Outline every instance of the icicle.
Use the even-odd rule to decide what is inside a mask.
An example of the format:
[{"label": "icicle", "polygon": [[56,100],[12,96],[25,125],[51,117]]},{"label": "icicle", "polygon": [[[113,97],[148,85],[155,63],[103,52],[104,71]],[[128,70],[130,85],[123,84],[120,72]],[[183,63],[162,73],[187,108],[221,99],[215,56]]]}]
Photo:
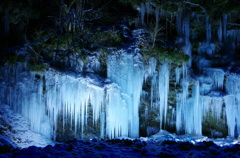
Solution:
[{"label": "icicle", "polygon": [[150,2],[146,2],[146,6],[147,20],[148,23],[149,17],[150,13],[151,15],[152,10],[151,3]]},{"label": "icicle", "polygon": [[159,107],[160,117],[159,115],[160,121],[160,129],[164,128],[163,127],[163,123],[164,125],[166,122],[167,113],[168,103],[169,84],[169,77],[170,73],[169,70],[169,66],[167,62],[165,62],[160,66],[159,71],[159,79],[158,83],[159,87],[158,94],[159,92],[159,98],[160,102]]},{"label": "icicle", "polygon": [[199,82],[195,80],[195,83],[193,87],[192,97],[190,98],[188,98],[188,82],[185,81],[185,84],[183,84],[183,92],[178,94],[177,94],[176,121],[176,126],[177,132],[181,132],[184,128],[184,132],[188,134],[192,134],[201,135],[202,133],[202,124],[201,126],[202,120],[202,104],[198,103],[200,102],[200,100]]},{"label": "icicle", "polygon": [[218,30],[218,39],[221,44],[222,42],[223,35],[223,31],[222,24],[223,26],[222,21],[221,19],[220,22]]},{"label": "icicle", "polygon": [[[240,108],[240,76],[239,76],[235,74],[231,74],[227,77],[226,82],[226,90],[229,95],[228,95],[224,97],[224,101],[226,106],[226,114],[228,129],[228,133],[229,135],[234,137],[235,136],[235,129],[237,133],[236,134],[239,135],[240,133],[240,114],[239,116]],[[236,130],[235,128],[236,126]]]},{"label": "icicle", "polygon": [[175,86],[179,84],[180,82],[180,78],[181,68],[180,67],[176,67],[175,70]]},{"label": "icicle", "polygon": [[177,97],[176,112],[176,129],[179,134],[185,126],[185,115],[187,108],[188,101],[187,103],[188,95],[189,82],[188,79],[188,74],[186,65],[184,64],[182,67],[182,77],[183,75],[182,84],[182,93],[178,93],[176,97]]},{"label": "icicle", "polygon": [[236,118],[236,109],[237,111],[235,100],[235,96],[233,95],[229,95],[224,97],[224,101],[226,106],[226,115],[227,119],[228,131],[228,135],[234,137],[235,135]]},{"label": "icicle", "polygon": [[153,74],[151,82],[151,107],[153,107],[157,105],[157,101],[159,100],[159,96],[158,85],[157,80],[158,74],[156,73],[154,74]]},{"label": "icicle", "polygon": [[150,58],[148,63],[145,68],[145,76],[144,81],[146,81],[148,77],[152,77],[156,70],[157,60],[154,58]]},{"label": "icicle", "polygon": [[141,3],[140,13],[141,15],[141,24],[144,25],[145,23],[145,3]]},{"label": "icicle", "polygon": [[187,15],[184,19],[183,30],[184,28],[183,34],[184,32],[185,40],[185,44],[182,49],[184,53],[188,55],[190,58],[189,63],[188,61],[188,66],[191,67],[192,57],[192,48],[190,40],[190,15]]},{"label": "icicle", "polygon": [[129,127],[128,124],[128,106],[126,101],[122,99],[121,93],[119,89],[121,88],[116,85],[111,85],[111,87],[108,87],[107,96],[106,116],[106,134],[109,138],[113,138],[121,136],[126,137],[128,136]]},{"label": "icicle", "polygon": [[178,36],[181,37],[183,32],[182,25],[182,10],[177,11],[179,12],[177,15],[176,19],[177,27]]},{"label": "icicle", "polygon": [[201,104],[199,104],[200,93],[199,92],[199,85],[198,81],[195,81],[195,83],[193,87],[192,98],[190,98],[185,106],[185,108],[183,108],[183,113],[185,129],[185,133],[189,134],[193,134],[200,135],[202,134],[202,124],[201,126],[202,120],[202,109]]},{"label": "icicle", "polygon": [[210,45],[211,39],[211,24],[209,24],[209,17],[210,16],[206,15],[206,39],[207,43],[209,43]]},{"label": "icicle", "polygon": [[223,37],[225,43],[227,39],[227,15],[223,15]]},{"label": "icicle", "polygon": [[193,123],[193,127],[190,128],[193,128],[193,133],[198,135],[202,135],[202,107],[200,103],[200,96],[199,83],[200,82],[196,81],[193,88],[193,95],[192,93],[193,102],[194,112],[193,110],[194,115],[193,120],[194,120]]}]

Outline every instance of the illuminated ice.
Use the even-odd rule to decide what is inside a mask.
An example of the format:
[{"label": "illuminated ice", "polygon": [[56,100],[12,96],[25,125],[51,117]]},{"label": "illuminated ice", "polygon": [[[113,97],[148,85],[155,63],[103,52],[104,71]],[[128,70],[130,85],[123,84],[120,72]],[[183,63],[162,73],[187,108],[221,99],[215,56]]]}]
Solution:
[{"label": "illuminated ice", "polygon": [[[108,67],[107,71],[108,77],[111,81],[117,84],[120,88],[121,97],[124,103],[126,104],[122,104],[122,106],[126,106],[126,114],[127,118],[121,120],[120,125],[124,123],[124,126],[121,126],[116,128],[115,124],[107,129],[113,131],[118,131],[119,128],[122,131],[128,131],[130,137],[131,137],[135,138],[139,136],[139,130],[135,130],[140,128],[139,127],[139,110],[140,96],[141,94],[144,77],[144,67],[142,62],[141,61],[141,56],[138,54],[130,54],[124,51],[125,50],[120,50],[113,53],[116,53],[114,54],[109,56],[107,61]],[[115,115],[113,111],[108,115],[114,115],[111,117],[116,117],[123,114],[121,114],[117,111],[118,115]],[[109,106],[115,106],[115,102],[112,102],[114,105],[109,104]],[[113,108],[112,110],[116,110],[118,109]],[[127,123],[128,127],[125,126]],[[118,133],[116,134],[120,133],[122,132],[116,132]],[[126,120],[127,119],[127,122],[125,122]],[[112,96],[112,94],[109,95]]]}]

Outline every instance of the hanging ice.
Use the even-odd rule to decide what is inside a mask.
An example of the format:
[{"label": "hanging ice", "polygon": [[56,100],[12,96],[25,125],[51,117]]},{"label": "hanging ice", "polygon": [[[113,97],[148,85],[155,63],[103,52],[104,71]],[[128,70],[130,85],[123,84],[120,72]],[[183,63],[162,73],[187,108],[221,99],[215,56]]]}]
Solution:
[{"label": "hanging ice", "polygon": [[178,93],[177,96],[176,118],[176,128],[178,133],[183,132],[183,131],[188,134],[194,134],[201,135],[202,133],[202,124],[201,126],[202,118],[202,108],[200,102],[199,104],[200,98],[199,82],[195,81],[192,92],[192,97],[189,97],[189,90],[188,92],[189,86],[189,78],[186,66],[187,65],[183,65],[183,70],[182,89],[182,93]]},{"label": "hanging ice", "polygon": [[218,30],[218,39],[220,43],[222,42],[223,34],[223,28],[222,24],[223,26],[222,21],[221,19],[220,22]]},{"label": "hanging ice", "polygon": [[205,73],[209,76],[210,76],[213,82],[212,84],[213,84],[212,90],[223,90],[223,86],[224,82],[225,73],[222,69],[218,68],[208,68]]},{"label": "hanging ice", "polygon": [[[61,128],[62,132],[66,130],[66,125],[70,123],[70,130],[72,130],[75,137],[82,137],[83,135],[84,128],[87,122],[86,117],[87,119],[88,106],[90,103],[93,115],[92,118],[94,123],[99,121],[103,100],[104,102],[104,87],[97,81],[88,77],[78,77],[68,73],[65,74],[51,69],[43,73],[30,72],[26,71],[22,72],[24,68],[17,66],[15,72],[17,78],[12,77],[9,81],[14,80],[15,87],[9,87],[5,94],[8,98],[8,102],[14,111],[19,113],[25,117],[30,121],[31,129],[36,132],[40,133],[50,138],[56,138],[57,131]],[[82,135],[77,135],[81,131]],[[21,72],[19,68],[22,68]]]},{"label": "hanging ice", "polygon": [[209,43],[211,42],[211,24],[209,24],[209,17],[210,16],[206,15],[206,42]]},{"label": "hanging ice", "polygon": [[[128,131],[128,136],[135,138],[139,136],[139,131],[135,129],[139,129],[139,110],[138,110],[144,77],[144,68],[142,63],[139,54],[129,54],[123,50],[120,50],[115,52],[115,54],[109,56],[107,61],[108,67],[107,71],[108,77],[109,79],[115,83],[120,87],[121,97],[123,101],[119,103],[125,102],[126,103],[122,104],[122,108],[126,108],[127,115],[128,117],[127,118],[127,122],[124,122],[126,119],[118,120],[120,121],[120,125],[123,124],[124,126],[120,127],[112,126],[110,127],[114,129],[109,129],[107,130],[115,131],[122,130],[116,134],[121,134],[124,131]],[[110,117],[115,118],[113,119],[122,118],[118,115],[122,115],[122,113],[112,111],[107,115]],[[115,105],[115,102],[112,102],[114,105],[109,104],[110,107]],[[114,108],[113,108],[112,110],[118,110]],[[115,134],[115,136],[121,136],[119,135]],[[127,128],[125,125],[128,124]],[[108,95],[112,96],[112,94]],[[117,113],[117,115],[113,115],[116,114]]]},{"label": "hanging ice", "polygon": [[217,121],[218,122],[221,118],[221,116],[223,112],[223,95],[219,94],[220,93],[216,94],[212,93],[206,96],[201,96],[201,102],[203,109],[203,117],[204,117],[210,112],[212,113],[213,119]]},{"label": "hanging ice", "polygon": [[232,74],[229,75],[226,80],[226,90],[229,95],[228,95],[224,97],[224,101],[226,106],[226,113],[228,129],[228,133],[229,135],[234,137],[235,135],[235,131],[237,132],[236,134],[239,135],[240,133],[240,94],[240,76],[237,75],[232,73]]},{"label": "hanging ice", "polygon": [[141,24],[144,25],[145,23],[145,3],[141,3],[140,13],[141,15]]},{"label": "hanging ice", "polygon": [[[18,77],[17,79],[22,79],[22,82],[18,82],[14,87],[8,87],[7,93],[6,95],[8,98],[8,103],[14,111],[19,113],[25,117],[26,118],[30,120],[30,125],[32,130],[42,134],[48,137],[49,139],[52,136],[50,123],[48,119],[46,114],[45,107],[40,105],[44,104],[43,85],[43,83],[40,78],[44,77],[40,75],[36,77],[35,73],[31,72],[28,75],[30,76],[26,78],[25,79],[24,74],[20,77],[20,75],[18,71],[19,69],[17,66],[16,69],[14,68]],[[9,74],[11,74],[10,71]]]},{"label": "hanging ice", "polygon": [[223,16],[223,37],[225,43],[227,40],[227,22],[228,18],[226,14],[224,15]]},{"label": "hanging ice", "polygon": [[164,124],[166,123],[167,113],[168,103],[169,85],[169,74],[170,76],[169,68],[169,64],[166,62],[164,62],[159,68],[159,78],[158,85],[159,90],[158,91],[160,103],[159,101],[159,108],[160,116],[159,114],[160,120],[160,129],[162,129]]},{"label": "hanging ice", "polygon": [[101,112],[102,105],[104,101],[104,88],[98,86],[89,78],[74,77],[69,74],[65,76],[57,73],[53,77],[51,71],[48,75],[48,71],[45,77],[49,77],[46,83],[48,90],[46,93],[47,107],[49,117],[52,122],[53,128],[55,129],[54,134],[55,135],[58,128],[59,122],[59,116],[62,115],[63,119],[62,126],[64,131],[64,127],[68,120],[70,123],[70,128],[74,130],[75,138],[78,131],[81,130],[81,137],[83,137],[84,128],[87,124],[88,112],[88,105],[90,104],[92,108],[93,112],[93,123],[97,122],[100,116]]}]

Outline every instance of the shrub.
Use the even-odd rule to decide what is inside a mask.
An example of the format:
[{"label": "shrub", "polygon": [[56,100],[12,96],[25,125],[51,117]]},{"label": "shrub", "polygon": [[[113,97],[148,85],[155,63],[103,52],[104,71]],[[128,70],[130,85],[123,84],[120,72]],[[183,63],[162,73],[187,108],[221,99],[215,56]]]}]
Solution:
[{"label": "shrub", "polygon": [[185,54],[183,53],[185,52],[180,51],[175,48],[171,47],[166,48],[161,46],[157,46],[148,50],[143,51],[143,55],[145,59],[151,57],[155,57],[160,63],[164,61],[167,61],[172,64],[181,65],[184,63],[188,62],[189,58],[189,56]]},{"label": "shrub", "polygon": [[43,63],[39,64],[30,65],[28,66],[29,70],[39,72],[44,72],[44,70],[49,66],[47,64]]}]

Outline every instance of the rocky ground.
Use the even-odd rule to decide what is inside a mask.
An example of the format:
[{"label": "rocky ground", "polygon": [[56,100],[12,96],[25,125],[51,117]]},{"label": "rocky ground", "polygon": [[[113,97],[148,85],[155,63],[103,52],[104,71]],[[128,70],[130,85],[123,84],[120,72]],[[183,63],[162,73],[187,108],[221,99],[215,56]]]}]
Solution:
[{"label": "rocky ground", "polygon": [[[41,158],[66,157],[103,157],[108,158],[120,157],[124,158],[143,157],[168,157],[166,158],[175,157],[202,157],[200,158],[215,157],[217,158],[222,157],[240,157],[240,144],[238,144],[220,147],[211,141],[207,142],[206,141],[197,143],[195,145],[189,142],[179,142],[166,140],[161,142],[151,141],[142,141],[138,139],[134,140],[126,139],[101,140],[95,139],[85,141],[73,139],[61,144],[56,144],[53,146],[49,145],[43,148],[39,147],[33,146],[19,150],[15,149],[7,153],[1,154],[0,155],[1,158],[17,157],[37,157]],[[4,152],[3,150],[0,152]]]}]

